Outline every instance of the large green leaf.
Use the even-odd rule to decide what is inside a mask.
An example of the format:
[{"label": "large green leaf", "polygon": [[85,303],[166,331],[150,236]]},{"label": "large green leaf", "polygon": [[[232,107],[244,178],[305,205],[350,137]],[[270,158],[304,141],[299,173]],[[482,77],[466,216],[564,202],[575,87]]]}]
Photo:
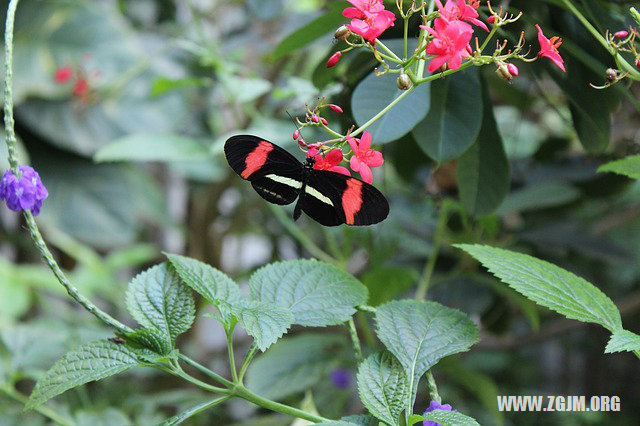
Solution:
[{"label": "large green leaf", "polygon": [[211,157],[209,146],[195,139],[189,137],[173,134],[141,133],[136,133],[118,139],[101,148],[94,156],[94,160],[98,162],[113,161],[162,161],[166,162],[198,160]]},{"label": "large green leaf", "polygon": [[[412,130],[428,114],[430,103],[430,83],[424,83],[416,88],[383,116],[366,129],[371,133],[374,144],[391,142],[403,136]],[[379,77],[372,73],[360,82],[354,91],[351,100],[352,112],[357,124],[361,126],[385,108],[393,101],[405,92],[398,89],[396,85],[397,74],[386,74]]]},{"label": "large green leaf", "polygon": [[460,198],[465,209],[474,216],[482,216],[492,212],[499,206],[508,192],[510,181],[509,165],[497,127],[492,108],[485,85],[483,83],[483,94],[484,104],[482,125],[477,140],[459,159],[457,167],[457,175]]},{"label": "large green leaf", "polygon": [[131,314],[143,327],[159,331],[167,341],[173,343],[178,335],[189,329],[194,319],[195,313],[194,302],[190,290],[181,281],[178,275],[166,262],[150,268],[134,277],[129,286],[127,293],[127,306]]},{"label": "large green leaf", "polygon": [[254,338],[259,349],[264,352],[267,348],[277,341],[288,329],[294,321],[294,316],[290,309],[269,303],[255,301],[243,300],[231,307],[233,313],[238,319],[247,333]]},{"label": "large green leaf", "polygon": [[457,157],[469,148],[475,141],[481,128],[483,115],[483,102],[480,78],[476,67],[472,68],[435,81],[431,83],[430,109],[425,119],[415,126],[412,132],[416,141],[426,154],[438,163],[442,163]]},{"label": "large green leaf", "polygon": [[251,276],[249,284],[252,299],[276,304],[291,309],[295,317],[295,323],[304,326],[325,326],[339,324],[348,320],[356,311],[355,306],[366,303],[367,297],[367,288],[351,275],[331,265],[314,260],[294,260],[282,262],[272,263],[258,270]]},{"label": "large green leaf", "polygon": [[497,214],[502,215],[517,212],[542,209],[562,205],[576,200],[580,195],[580,191],[574,187],[565,183],[551,181],[545,182],[535,183],[508,194],[504,201],[496,211]]},{"label": "large green leaf", "polygon": [[640,179],[640,155],[632,155],[624,158],[601,165],[597,170],[599,172],[611,172],[629,177],[636,180]]},{"label": "large green leaf", "polygon": [[614,303],[602,292],[592,284],[568,271],[550,263],[531,256],[489,246],[460,244],[455,246],[465,251],[479,261],[494,275],[523,295],[539,304],[547,307],[569,318],[585,322],[591,322],[599,324],[613,332],[622,329],[620,314]]},{"label": "large green leaf", "polygon": [[108,341],[98,341],[84,345],[73,351],[69,352],[56,362],[53,366],[37,383],[26,405],[26,409],[33,409],[51,398],[79,385],[98,380],[114,375],[140,364],[138,357],[134,351],[123,344],[118,344]]},{"label": "large green leaf", "polygon": [[335,361],[331,355],[335,353],[335,348],[344,345],[344,339],[340,336],[325,334],[305,334],[300,336],[285,338],[274,345],[265,353],[253,361],[247,372],[247,384],[248,388],[266,398],[278,400],[288,396],[305,390],[323,380],[329,380],[329,373]]},{"label": "large green leaf", "polygon": [[632,351],[640,352],[640,335],[634,333],[627,330],[619,330],[613,333],[605,349],[605,353],[611,353],[625,351],[634,352]]},{"label": "large green leaf", "polygon": [[406,373],[404,369],[397,359],[387,352],[380,352],[370,356],[360,364],[357,375],[358,387],[361,401],[367,410],[380,420],[392,425],[397,424],[398,418],[405,406],[409,391],[409,385]]},{"label": "large green leaf", "polygon": [[327,10],[322,13],[319,17],[297,29],[283,39],[274,50],[271,57],[274,61],[290,53],[307,45],[313,41],[334,30],[347,20],[342,15],[342,11],[346,6],[340,2],[333,2],[328,5]]},{"label": "large green leaf", "polygon": [[456,353],[466,351],[478,340],[478,331],[472,321],[463,313],[457,310],[446,307],[435,302],[427,302],[414,300],[391,301],[376,309],[377,334],[387,349],[400,361],[408,376],[410,401],[405,406],[409,407],[415,396],[419,379],[434,365],[443,357]]},{"label": "large green leaf", "polygon": [[413,415],[409,417],[409,426],[425,421],[435,422],[443,426],[480,426],[476,420],[470,417],[458,412],[437,409],[423,415]]}]

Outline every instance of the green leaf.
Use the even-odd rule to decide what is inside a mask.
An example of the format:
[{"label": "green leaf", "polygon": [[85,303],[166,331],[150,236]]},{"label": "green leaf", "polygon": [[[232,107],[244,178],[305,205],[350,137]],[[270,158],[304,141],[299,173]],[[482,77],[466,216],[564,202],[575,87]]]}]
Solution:
[{"label": "green leaf", "polygon": [[261,396],[275,400],[280,400],[293,394],[301,392],[324,380],[329,380],[329,373],[335,362],[331,355],[335,354],[336,348],[344,345],[344,340],[341,336],[326,334],[305,334],[300,336],[285,338],[281,340],[252,362],[247,372],[247,387]]},{"label": "green leaf", "polygon": [[277,60],[286,55],[309,44],[313,41],[334,30],[347,20],[341,15],[345,5],[338,2],[329,3],[329,6],[323,14],[314,20],[302,26],[290,34],[278,44],[271,55],[271,59]]},{"label": "green leaf", "polygon": [[341,421],[343,421],[360,426],[379,426],[380,422],[374,417],[370,415],[361,414],[359,415],[353,415],[342,417]]},{"label": "green leaf", "polygon": [[259,349],[264,352],[270,346],[278,340],[288,329],[295,320],[293,313],[289,309],[269,303],[254,301],[243,300],[238,302],[231,308],[234,314],[238,319],[247,333],[254,338]]},{"label": "green leaf", "polygon": [[398,418],[405,406],[409,391],[409,385],[406,373],[404,369],[397,359],[387,352],[381,352],[369,356],[359,367],[357,376],[358,388],[361,400],[366,409],[377,418],[389,424],[397,424]]},{"label": "green leaf", "polygon": [[456,353],[466,351],[478,340],[478,332],[472,321],[463,313],[457,310],[445,307],[435,302],[427,302],[414,300],[391,301],[376,309],[377,335],[385,346],[400,362],[405,369],[409,382],[410,403],[414,399],[419,379],[434,365],[443,357]]},{"label": "green leaf", "polygon": [[562,205],[576,200],[580,195],[580,191],[571,185],[559,182],[543,182],[530,185],[516,191],[509,193],[495,214],[504,215],[515,212],[517,212],[542,209]]},{"label": "green leaf", "polygon": [[585,322],[591,322],[599,324],[613,332],[622,329],[620,314],[614,303],[602,292],[592,284],[568,271],[550,263],[531,256],[489,246],[460,244],[457,247],[465,251],[480,262],[494,275],[514,289],[535,302],[570,318]]},{"label": "green leaf", "polygon": [[304,326],[324,326],[340,324],[348,320],[356,311],[355,306],[367,303],[367,288],[351,275],[331,265],[314,260],[294,260],[290,261],[272,263],[256,271],[250,278],[249,284],[251,299],[272,303],[289,308],[295,317],[295,323]]},{"label": "green leaf", "polygon": [[194,77],[178,79],[172,79],[164,77],[158,77],[153,81],[150,93],[152,97],[157,97],[174,90],[192,87],[208,87],[212,81],[204,78]]},{"label": "green leaf", "polygon": [[120,373],[141,363],[136,353],[125,345],[106,341],[98,341],[86,344],[73,351],[69,352],[56,362],[53,366],[37,383],[26,405],[26,409],[34,409],[51,398],[60,394],[67,390],[92,381],[96,381]]},{"label": "green leaf", "polygon": [[142,328],[125,334],[127,344],[133,347],[138,347],[142,349],[147,349],[159,355],[169,355],[173,349],[171,344],[164,337],[164,336],[154,329],[146,329]]},{"label": "green leaf", "polygon": [[173,345],[177,336],[188,329],[194,320],[195,310],[194,302],[190,290],[181,282],[179,277],[173,269],[169,267],[166,262],[155,266],[139,274],[131,281],[127,293],[127,307],[134,318],[145,328],[159,331],[164,338]]},{"label": "green leaf", "polygon": [[483,97],[484,101],[482,126],[475,142],[459,159],[457,167],[457,175],[460,198],[465,209],[474,216],[482,216],[492,212],[500,205],[508,192],[510,181],[509,165],[497,127],[492,107],[485,84],[483,84]]},{"label": "green leaf", "polygon": [[[385,114],[366,129],[371,133],[374,144],[387,143],[400,138],[412,130],[417,124],[423,120],[429,111],[430,103],[430,83],[423,83],[415,89]],[[404,92],[396,87],[397,74],[385,74],[379,77],[372,73],[360,82],[354,91],[351,100],[351,107],[356,123],[361,126],[385,108]]]},{"label": "green leaf", "polygon": [[635,351],[640,351],[640,336],[634,333],[627,330],[618,330],[613,333],[605,349],[605,353],[610,353],[626,351],[632,352]]},{"label": "green leaf", "polygon": [[413,415],[409,417],[409,424],[410,426],[426,420],[439,423],[442,426],[480,426],[476,420],[470,417],[458,412],[437,409],[423,415]]},{"label": "green leaf", "polygon": [[94,156],[95,162],[118,161],[161,161],[165,162],[199,160],[211,157],[209,147],[201,142],[189,137],[173,134],[137,133],[119,138],[100,149]]},{"label": "green leaf", "polygon": [[632,155],[624,158],[601,165],[597,170],[599,172],[611,172],[629,177],[636,180],[640,179],[640,155]]},{"label": "green leaf", "polygon": [[483,109],[483,102],[481,85],[478,70],[474,68],[431,82],[431,102],[429,112],[424,120],[417,124],[412,132],[416,141],[426,154],[438,163],[442,163],[458,157],[470,147],[475,141],[482,125]]},{"label": "green leaf", "polygon": [[165,254],[184,283],[202,296],[216,307],[220,313],[223,323],[229,323],[232,315],[230,305],[238,301],[242,298],[238,285],[230,278],[222,272],[206,264],[195,259],[173,254]]}]

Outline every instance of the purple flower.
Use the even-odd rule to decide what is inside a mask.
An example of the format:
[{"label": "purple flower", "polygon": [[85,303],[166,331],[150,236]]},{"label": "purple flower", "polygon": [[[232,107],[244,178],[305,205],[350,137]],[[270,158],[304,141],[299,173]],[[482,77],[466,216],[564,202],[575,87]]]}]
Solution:
[{"label": "purple flower", "polygon": [[[438,409],[443,410],[457,412],[457,410],[452,410],[452,408],[450,404],[441,404],[437,401],[431,401],[429,407],[425,410],[424,414]],[[424,422],[423,420],[423,426],[441,426],[439,423],[425,420]]]},{"label": "purple flower", "polygon": [[350,386],[351,380],[351,374],[349,370],[343,369],[335,369],[330,373],[330,377],[333,383],[337,388],[341,389],[345,389]]},{"label": "purple flower", "polygon": [[6,201],[8,208],[14,211],[31,210],[34,216],[37,216],[40,212],[43,200],[48,197],[48,192],[42,182],[38,173],[31,166],[19,166],[21,177],[18,179],[11,170],[7,170],[0,181],[0,200]]}]

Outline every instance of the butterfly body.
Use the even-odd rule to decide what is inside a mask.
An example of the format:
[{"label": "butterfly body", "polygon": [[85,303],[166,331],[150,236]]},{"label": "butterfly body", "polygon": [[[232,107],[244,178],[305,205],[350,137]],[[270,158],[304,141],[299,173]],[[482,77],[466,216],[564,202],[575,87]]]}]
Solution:
[{"label": "butterfly body", "polygon": [[249,181],[258,194],[271,203],[282,205],[288,205],[297,200],[294,210],[294,220],[298,219],[303,211],[313,219],[325,226],[336,226],[345,223],[349,225],[370,225],[384,220],[389,213],[389,206],[385,197],[374,187],[356,178],[329,171],[314,169],[315,160],[310,156],[303,164],[281,147],[253,135],[240,135],[229,138],[225,144],[225,155],[232,169],[244,179]]}]

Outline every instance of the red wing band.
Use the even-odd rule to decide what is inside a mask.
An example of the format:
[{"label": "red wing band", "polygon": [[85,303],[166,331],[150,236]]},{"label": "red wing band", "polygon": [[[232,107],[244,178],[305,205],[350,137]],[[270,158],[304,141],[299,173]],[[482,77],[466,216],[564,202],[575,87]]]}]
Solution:
[{"label": "red wing band", "polygon": [[353,225],[355,221],[355,215],[360,211],[363,202],[362,195],[362,182],[356,179],[346,179],[347,187],[342,196],[342,207],[345,214],[346,224]]},{"label": "red wing band", "polygon": [[267,160],[268,155],[274,148],[272,144],[265,141],[261,141],[258,145],[253,151],[248,154],[245,160],[246,167],[240,174],[244,179],[248,179],[252,174],[258,170],[264,165]]}]

